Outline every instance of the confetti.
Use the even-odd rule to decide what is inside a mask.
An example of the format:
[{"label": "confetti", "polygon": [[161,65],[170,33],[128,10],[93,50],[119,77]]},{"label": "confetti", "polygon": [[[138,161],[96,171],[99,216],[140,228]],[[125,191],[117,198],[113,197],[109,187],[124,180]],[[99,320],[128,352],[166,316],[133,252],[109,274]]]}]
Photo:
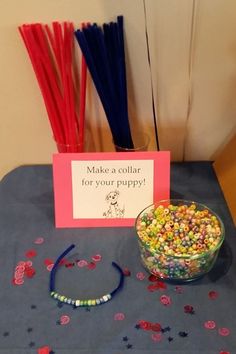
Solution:
[{"label": "confetti", "polygon": [[33,249],[29,250],[25,253],[25,255],[27,258],[31,258],[37,256],[37,252]]},{"label": "confetti", "polygon": [[67,315],[62,315],[60,318],[60,324],[63,325],[67,325],[70,321],[70,317]]},{"label": "confetti", "polygon": [[188,314],[194,314],[195,312],[193,308],[193,306],[189,305],[185,305],[184,308],[184,312]]},{"label": "confetti", "polygon": [[88,265],[88,262],[85,260],[80,260],[77,262],[77,266],[81,268],[82,268]]},{"label": "confetti", "polygon": [[158,333],[155,333],[151,335],[151,337],[153,341],[157,341],[158,342],[162,340],[162,334]]},{"label": "confetti", "polygon": [[230,330],[228,328],[222,327],[224,328],[220,328],[219,327],[218,332],[221,336],[228,336],[230,334]]},{"label": "confetti", "polygon": [[101,261],[102,257],[100,254],[95,254],[97,255],[92,256],[92,260],[95,262],[97,262]]},{"label": "confetti", "polygon": [[137,279],[142,281],[143,280],[145,279],[145,274],[142,272],[138,272],[136,275],[136,277]]},{"label": "confetti", "polygon": [[217,326],[216,325],[215,321],[209,320],[210,321],[206,321],[204,324],[204,327],[207,329],[213,329]]},{"label": "confetti", "polygon": [[114,316],[114,320],[119,321],[121,321],[125,319],[125,317],[124,313],[116,313]]},{"label": "confetti", "polygon": [[39,237],[35,239],[34,243],[38,245],[42,244],[44,242],[44,238],[43,237]]},{"label": "confetti", "polygon": [[208,297],[212,300],[216,300],[214,299],[218,298],[218,293],[215,291],[211,291],[208,293]]},{"label": "confetti", "polygon": [[92,270],[96,268],[96,264],[97,263],[91,262],[87,264],[87,268],[91,270]]},{"label": "confetti", "polygon": [[171,298],[170,297],[166,295],[162,295],[160,298],[160,302],[165,306],[167,306],[171,305]]}]

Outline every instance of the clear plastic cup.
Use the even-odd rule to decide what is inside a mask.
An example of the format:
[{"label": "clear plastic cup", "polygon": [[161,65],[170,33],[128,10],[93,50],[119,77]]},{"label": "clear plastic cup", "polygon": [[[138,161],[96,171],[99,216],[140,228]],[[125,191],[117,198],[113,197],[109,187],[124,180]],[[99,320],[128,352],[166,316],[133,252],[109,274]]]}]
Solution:
[{"label": "clear plastic cup", "polygon": [[147,151],[150,142],[150,138],[148,134],[143,132],[136,132],[138,133],[133,133],[132,138],[134,146],[135,147],[131,148],[124,147],[114,144],[115,150],[117,152],[132,152]]}]

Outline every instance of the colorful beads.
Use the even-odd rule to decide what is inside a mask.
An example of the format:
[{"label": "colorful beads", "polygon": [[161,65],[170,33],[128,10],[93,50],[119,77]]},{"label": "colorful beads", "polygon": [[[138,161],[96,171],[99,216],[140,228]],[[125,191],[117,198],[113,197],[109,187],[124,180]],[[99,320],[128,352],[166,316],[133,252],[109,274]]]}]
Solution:
[{"label": "colorful beads", "polygon": [[61,295],[55,292],[52,292],[50,293],[51,297],[52,297],[60,302],[73,305],[76,307],[82,307],[86,306],[86,307],[99,305],[111,300],[112,297],[111,294],[107,294],[98,299],[94,299],[78,300],[74,300]]},{"label": "colorful beads", "polygon": [[153,274],[163,278],[172,279],[193,279],[202,275],[210,270],[217,256],[218,251],[224,236],[223,227],[219,219],[210,211],[202,206],[199,206],[195,203],[191,202],[186,204],[178,205],[168,204],[149,207],[149,209],[145,211],[137,217],[136,227],[139,238],[139,242],[141,253],[141,258],[146,268]]}]

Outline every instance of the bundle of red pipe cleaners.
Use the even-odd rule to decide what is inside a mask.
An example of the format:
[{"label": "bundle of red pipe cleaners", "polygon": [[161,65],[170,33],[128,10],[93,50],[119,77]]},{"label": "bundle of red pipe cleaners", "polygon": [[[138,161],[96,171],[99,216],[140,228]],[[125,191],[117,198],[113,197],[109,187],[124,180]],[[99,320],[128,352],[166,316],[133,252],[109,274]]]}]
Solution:
[{"label": "bundle of red pipe cleaners", "polygon": [[40,23],[30,24],[24,24],[18,27],[29,55],[38,82],[41,90],[54,138],[57,144],[58,152],[84,152],[84,139],[86,88],[86,77],[87,69],[84,57],[82,55],[81,64],[81,71],[79,76],[74,45],[74,25],[70,22],[53,22],[51,27]]}]

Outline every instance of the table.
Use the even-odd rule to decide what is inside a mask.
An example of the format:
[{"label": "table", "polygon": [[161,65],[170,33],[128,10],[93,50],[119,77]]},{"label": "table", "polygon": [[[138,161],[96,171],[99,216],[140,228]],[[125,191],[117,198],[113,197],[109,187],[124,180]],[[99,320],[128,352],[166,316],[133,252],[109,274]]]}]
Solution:
[{"label": "table", "polygon": [[[155,291],[149,292],[149,276],[140,263],[139,251],[134,228],[107,228],[55,229],[52,177],[52,167],[48,165],[19,167],[3,178],[0,184],[0,287],[0,354],[30,354],[38,352],[38,348],[49,346],[53,354],[122,354],[126,353],[149,354],[209,354],[236,353],[236,318],[235,314],[236,266],[235,258],[236,250],[235,228],[215,175],[211,162],[192,162],[190,163],[173,163],[171,167],[171,197],[198,201],[204,203],[220,215],[225,224],[226,238],[215,266],[209,274],[200,280],[184,285],[166,284],[160,283],[161,287]],[[95,307],[74,308],[68,305],[61,306],[49,296],[49,278],[51,265],[60,253],[73,243],[77,246],[68,257],[57,273],[56,286],[61,292],[80,298],[96,297],[107,292],[116,287],[119,276],[110,264],[114,261],[131,274],[125,276],[125,283],[122,291],[118,293],[114,299],[103,305]],[[162,295],[168,296],[171,303],[165,307],[159,299]],[[18,262],[25,262],[27,270],[23,274]],[[14,285],[14,277],[24,281],[23,285]],[[187,305],[192,306],[192,311],[187,312],[183,309]]]}]

